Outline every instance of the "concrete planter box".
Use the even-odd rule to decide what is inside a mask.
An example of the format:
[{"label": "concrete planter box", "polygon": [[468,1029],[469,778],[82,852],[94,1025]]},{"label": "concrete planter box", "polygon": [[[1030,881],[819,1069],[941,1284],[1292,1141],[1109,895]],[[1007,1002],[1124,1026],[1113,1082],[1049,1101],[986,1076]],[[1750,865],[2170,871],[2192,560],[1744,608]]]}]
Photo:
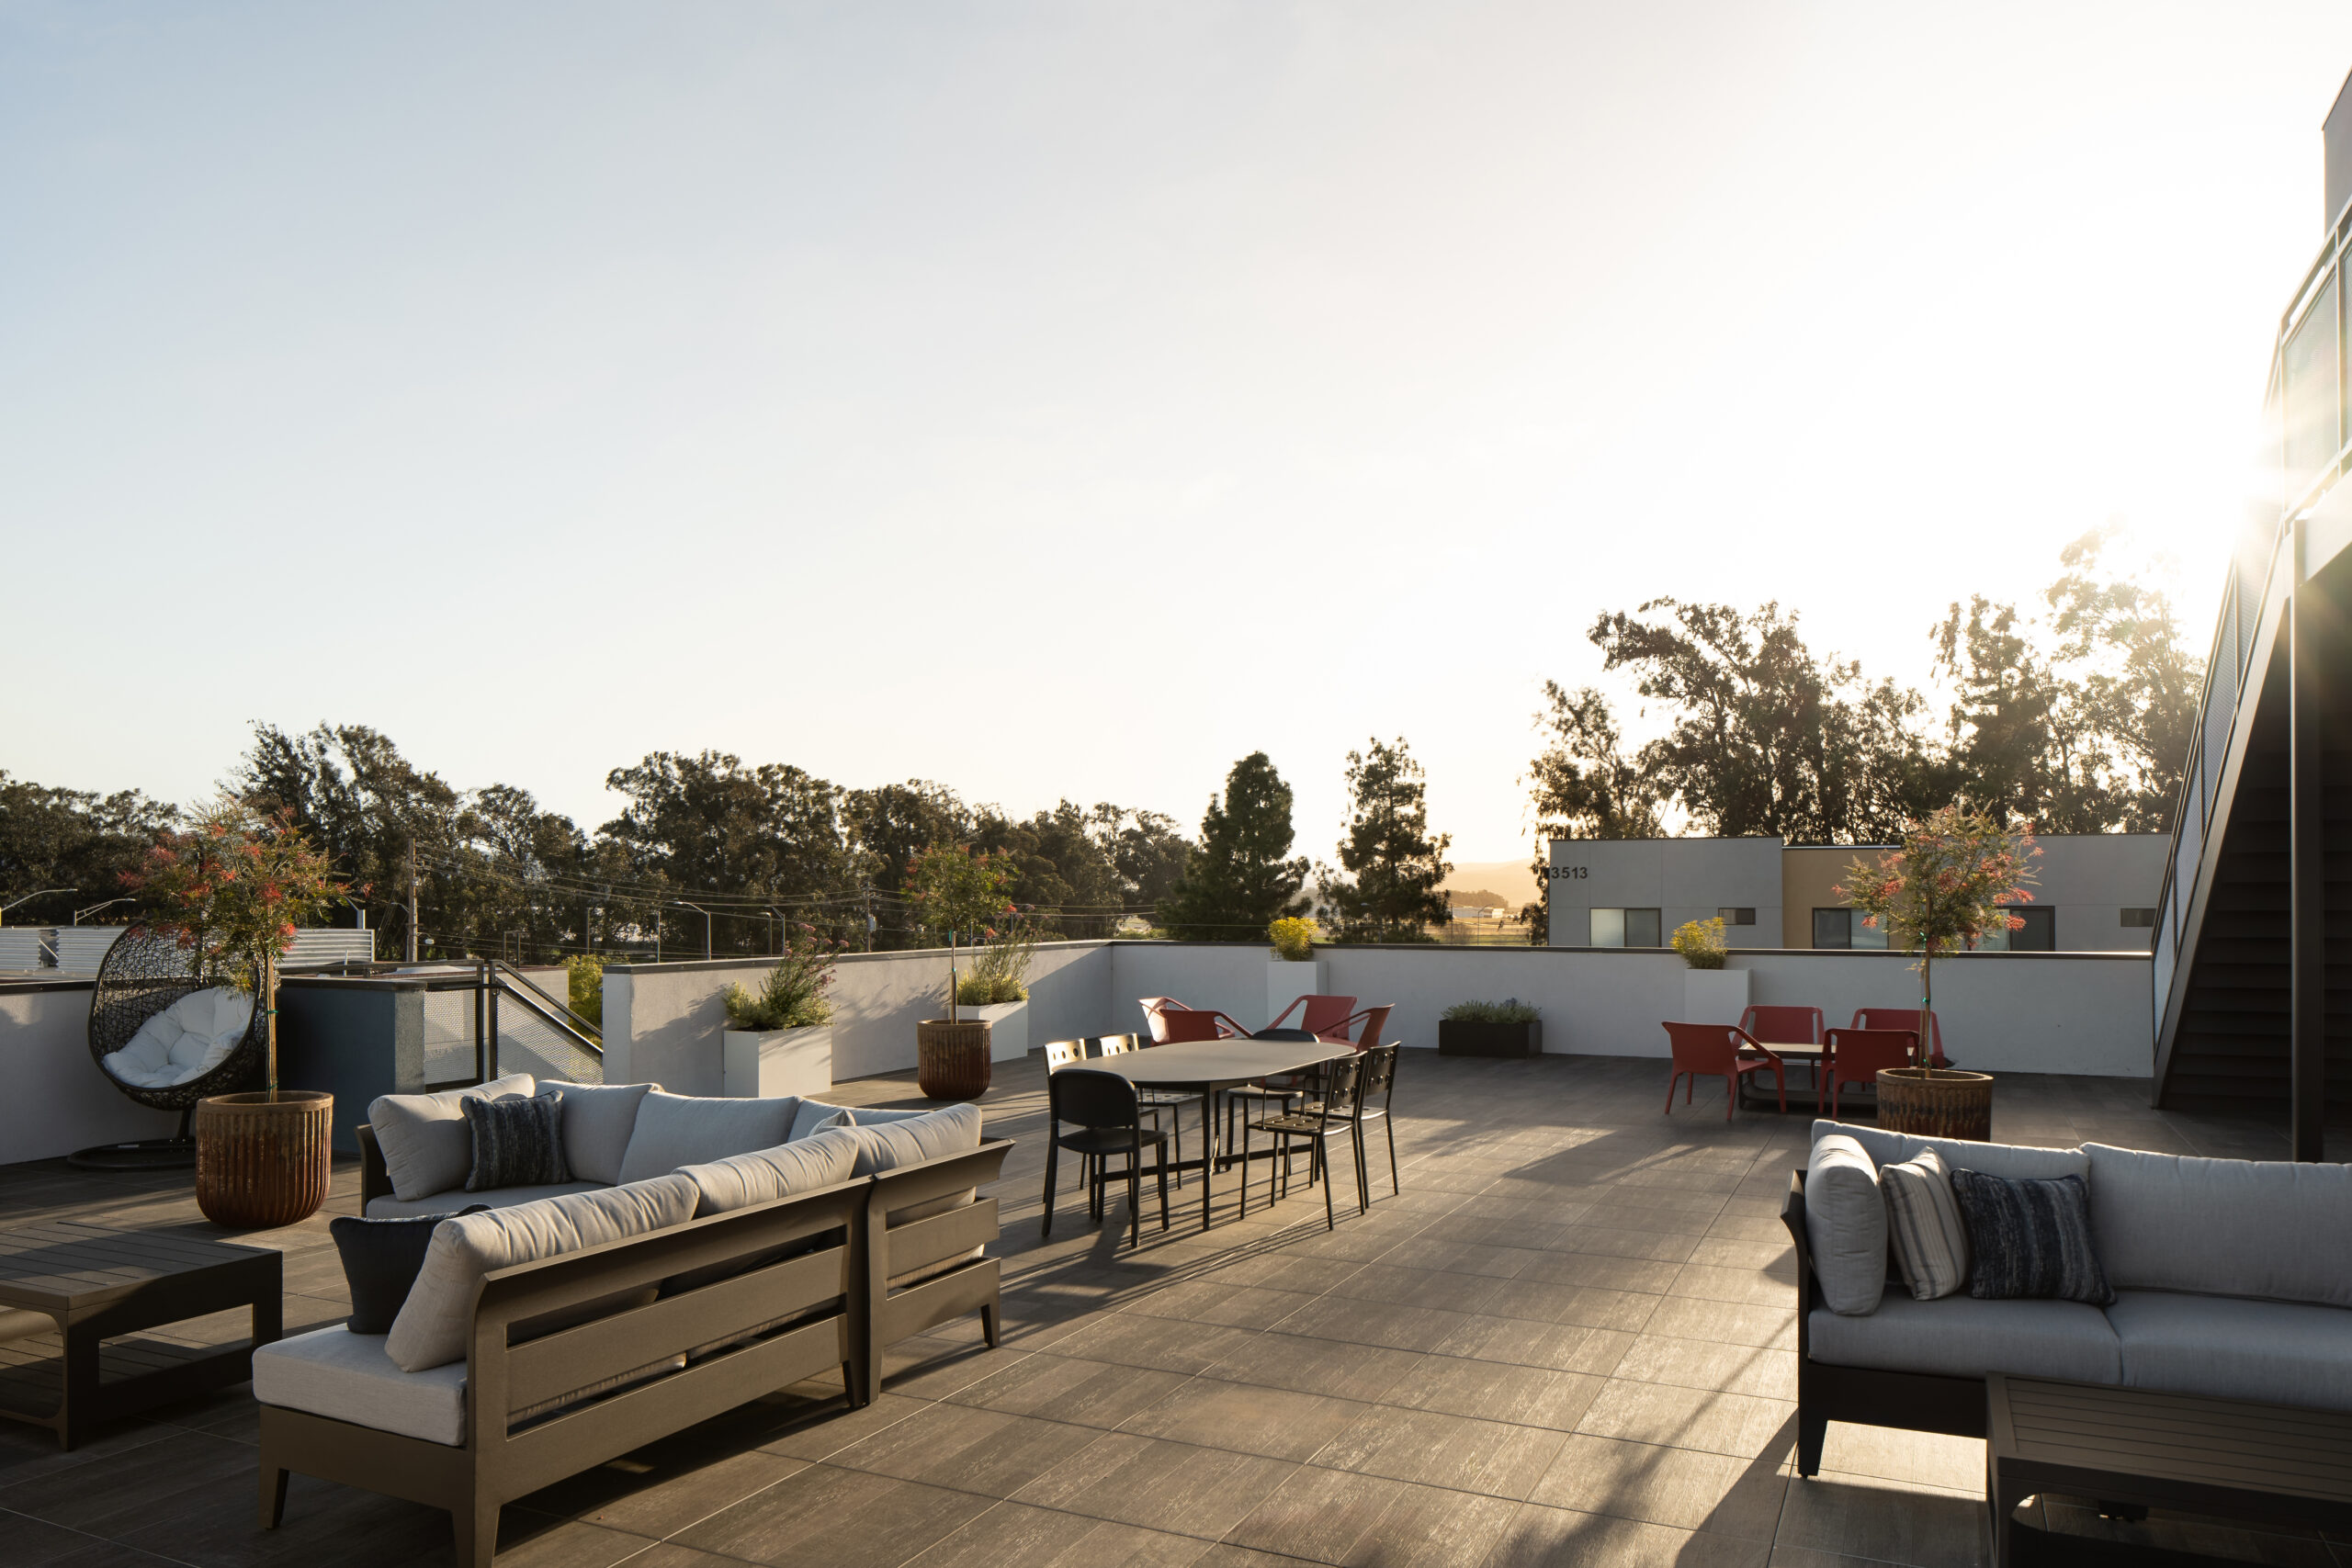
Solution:
[{"label": "concrete planter box", "polygon": [[1746,970],[1711,970],[1685,969],[1683,1011],[1675,1021],[1736,1025],[1750,1002],[1750,973]]},{"label": "concrete planter box", "polygon": [[724,1031],[721,1094],[730,1098],[822,1097],[832,1087],[832,1025],[766,1032]]},{"label": "concrete planter box", "polygon": [[960,1005],[956,1010],[957,1017],[965,1021],[983,1021],[990,1024],[990,1062],[1014,1061],[1025,1057],[1029,1048],[1028,1001],[1023,1001],[982,1006]]},{"label": "concrete planter box", "polygon": [[[1267,965],[1267,1010],[1265,1020],[1269,1021],[1301,996],[1321,994],[1320,961],[1311,958],[1305,961],[1271,960]],[[1299,1021],[1295,1014],[1285,1026],[1295,1026]]]},{"label": "concrete planter box", "polygon": [[1439,1024],[1439,1053],[1445,1055],[1517,1058],[1542,1055],[1542,1027],[1540,1020],[1523,1023],[1499,1023],[1442,1020]]}]

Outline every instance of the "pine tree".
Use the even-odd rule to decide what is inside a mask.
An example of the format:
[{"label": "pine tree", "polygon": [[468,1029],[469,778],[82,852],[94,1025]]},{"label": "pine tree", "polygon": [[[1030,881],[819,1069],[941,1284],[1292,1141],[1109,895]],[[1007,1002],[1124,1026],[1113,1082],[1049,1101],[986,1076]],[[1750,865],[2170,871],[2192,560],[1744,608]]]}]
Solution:
[{"label": "pine tree", "polygon": [[1426,941],[1427,925],[1448,919],[1446,900],[1438,888],[1453,867],[1444,858],[1451,836],[1429,834],[1423,773],[1401,736],[1392,746],[1372,739],[1367,753],[1349,752],[1347,780],[1351,805],[1346,833],[1338,847],[1341,866],[1355,878],[1351,883],[1331,880],[1327,887],[1339,941]]},{"label": "pine tree", "polygon": [[1168,898],[1159,905],[1159,921],[1178,939],[1198,941],[1260,941],[1272,921],[1304,906],[1299,895],[1309,865],[1306,857],[1286,858],[1294,841],[1293,793],[1262,750],[1240,759],[1229,773],[1222,803],[1213,796],[1203,819],[1201,844]]}]

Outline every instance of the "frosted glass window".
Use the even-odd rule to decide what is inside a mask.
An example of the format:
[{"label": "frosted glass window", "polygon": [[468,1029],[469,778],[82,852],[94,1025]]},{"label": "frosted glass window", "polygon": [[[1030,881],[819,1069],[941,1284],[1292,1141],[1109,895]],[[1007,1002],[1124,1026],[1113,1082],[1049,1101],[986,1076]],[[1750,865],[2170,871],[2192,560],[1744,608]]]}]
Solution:
[{"label": "frosted glass window", "polygon": [[1590,910],[1590,931],[1589,945],[1594,947],[1623,948],[1625,944],[1625,909],[1595,908]]},{"label": "frosted glass window", "polygon": [[2336,308],[2337,284],[2332,276],[2287,341],[2282,355],[2284,376],[2284,455],[2288,498],[2291,503],[2336,455],[2340,446]]}]

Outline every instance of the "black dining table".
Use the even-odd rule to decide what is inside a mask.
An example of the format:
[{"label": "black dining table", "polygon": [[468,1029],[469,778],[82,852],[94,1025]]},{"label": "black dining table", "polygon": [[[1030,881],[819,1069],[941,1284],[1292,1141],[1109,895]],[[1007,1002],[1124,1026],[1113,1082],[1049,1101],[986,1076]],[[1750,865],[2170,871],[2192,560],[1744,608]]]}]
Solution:
[{"label": "black dining table", "polygon": [[1322,1062],[1349,1055],[1355,1048],[1346,1042],[1238,1037],[1215,1041],[1170,1043],[1071,1065],[1120,1076],[1139,1088],[1201,1097],[1204,1157],[1171,1163],[1170,1169],[1189,1169],[1197,1165],[1202,1173],[1204,1230],[1211,1224],[1211,1179],[1220,1156],[1212,1107],[1215,1094],[1269,1077],[1303,1071]]}]

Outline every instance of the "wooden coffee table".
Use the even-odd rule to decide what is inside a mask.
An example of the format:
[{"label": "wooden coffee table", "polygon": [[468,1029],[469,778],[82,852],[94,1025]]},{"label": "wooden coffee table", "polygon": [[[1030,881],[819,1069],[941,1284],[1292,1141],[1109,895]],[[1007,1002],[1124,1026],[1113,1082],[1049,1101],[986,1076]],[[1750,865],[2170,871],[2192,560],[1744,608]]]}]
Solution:
[{"label": "wooden coffee table", "polygon": [[[0,1231],[0,1317],[24,1328],[27,1312],[50,1318],[51,1330],[0,1339],[0,1416],[51,1427],[63,1450],[73,1450],[102,1421],[250,1379],[252,1350],[282,1334],[282,1255],[273,1249],[241,1247],[166,1233],[129,1231],[63,1219]],[[150,1337],[124,1340],[122,1336],[237,1307],[251,1307],[251,1337],[242,1345],[197,1348]]]},{"label": "wooden coffee table", "polygon": [[2012,1511],[2026,1496],[2045,1491],[2224,1517],[2339,1529],[2352,1528],[2352,1415],[2125,1388],[1995,1375],[1988,1375],[1987,1500],[1992,1512],[1996,1565],[2010,1565],[2017,1534],[2035,1533],[2012,1522]]}]

